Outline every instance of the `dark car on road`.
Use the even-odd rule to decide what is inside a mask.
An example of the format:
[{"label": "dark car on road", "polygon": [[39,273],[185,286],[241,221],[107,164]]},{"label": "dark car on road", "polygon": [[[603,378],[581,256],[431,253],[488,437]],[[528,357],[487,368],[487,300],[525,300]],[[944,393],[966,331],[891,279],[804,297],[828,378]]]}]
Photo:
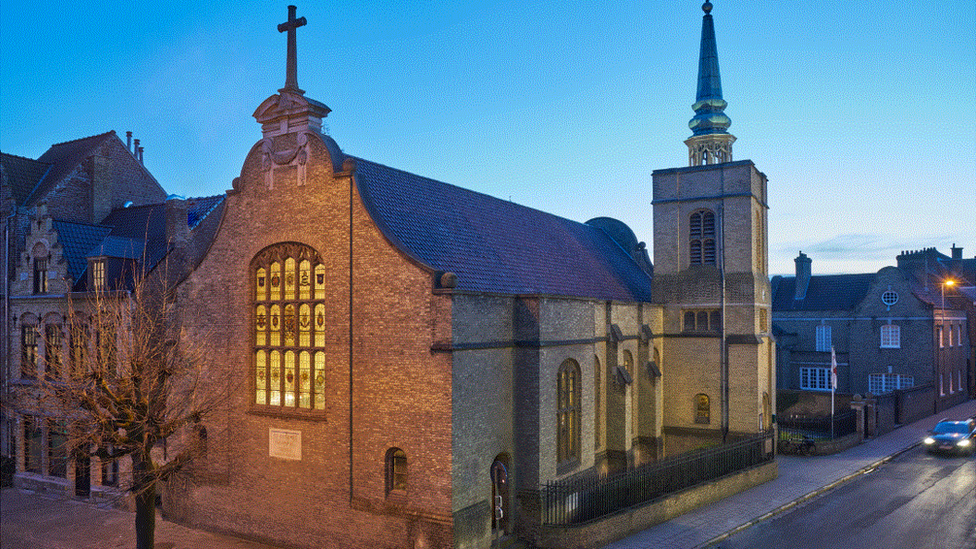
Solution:
[{"label": "dark car on road", "polygon": [[952,453],[965,453],[972,455],[976,446],[976,419],[956,420],[944,419],[937,424],[928,437],[923,441],[929,453],[939,452]]}]

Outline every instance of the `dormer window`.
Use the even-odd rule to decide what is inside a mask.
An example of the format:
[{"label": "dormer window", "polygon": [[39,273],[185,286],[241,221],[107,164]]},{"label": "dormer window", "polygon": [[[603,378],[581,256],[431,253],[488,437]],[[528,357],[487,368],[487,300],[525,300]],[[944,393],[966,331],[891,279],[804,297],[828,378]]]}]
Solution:
[{"label": "dormer window", "polygon": [[103,258],[90,260],[90,280],[93,291],[102,291],[106,289],[107,282],[106,269],[106,260]]}]

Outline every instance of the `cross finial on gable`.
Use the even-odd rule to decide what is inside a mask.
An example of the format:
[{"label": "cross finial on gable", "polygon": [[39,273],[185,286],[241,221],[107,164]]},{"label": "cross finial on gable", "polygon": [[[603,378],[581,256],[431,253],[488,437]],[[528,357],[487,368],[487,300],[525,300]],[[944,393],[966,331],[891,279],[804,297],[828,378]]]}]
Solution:
[{"label": "cross finial on gable", "polygon": [[282,91],[286,90],[299,93],[305,93],[298,88],[297,79],[297,47],[296,32],[297,28],[306,25],[307,21],[305,17],[296,18],[296,6],[288,5],[288,21],[277,26],[279,32],[287,32],[287,56],[286,79],[285,86]]}]

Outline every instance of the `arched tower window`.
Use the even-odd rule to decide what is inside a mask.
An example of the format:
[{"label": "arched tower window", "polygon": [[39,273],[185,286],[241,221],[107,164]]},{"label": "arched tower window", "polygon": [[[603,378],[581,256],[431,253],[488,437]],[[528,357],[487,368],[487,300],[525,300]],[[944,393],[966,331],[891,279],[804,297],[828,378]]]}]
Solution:
[{"label": "arched tower window", "polygon": [[407,465],[408,465],[406,453],[399,448],[390,448],[386,454],[386,487],[387,495],[398,492],[405,492],[407,488],[408,474]]},{"label": "arched tower window", "polygon": [[325,341],[326,308],[325,303],[325,268],[316,251],[307,245],[289,242],[271,246],[259,252],[251,262],[252,313],[253,317],[254,405],[287,409],[324,410],[326,374]]},{"label": "arched tower window", "polygon": [[580,368],[575,361],[568,359],[559,368],[557,379],[557,463],[563,463],[580,459]]},{"label": "arched tower window", "polygon": [[689,254],[690,264],[695,265],[707,264],[716,265],[716,251],[715,214],[711,210],[703,209],[693,212],[690,217],[689,234]]}]

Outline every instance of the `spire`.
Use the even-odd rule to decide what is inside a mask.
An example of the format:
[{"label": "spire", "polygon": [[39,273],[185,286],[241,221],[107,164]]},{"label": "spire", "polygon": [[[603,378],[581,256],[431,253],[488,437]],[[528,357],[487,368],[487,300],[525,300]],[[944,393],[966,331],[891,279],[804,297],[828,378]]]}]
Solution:
[{"label": "spire", "polygon": [[713,19],[711,14],[712,6],[711,2],[706,0],[702,7],[705,14],[703,18],[700,49],[698,80],[696,102],[692,107],[696,114],[688,123],[694,134],[684,142],[688,145],[690,165],[700,165],[732,161],[731,145],[736,138],[727,132],[732,120],[723,112],[727,104],[722,95],[721,83]]}]

